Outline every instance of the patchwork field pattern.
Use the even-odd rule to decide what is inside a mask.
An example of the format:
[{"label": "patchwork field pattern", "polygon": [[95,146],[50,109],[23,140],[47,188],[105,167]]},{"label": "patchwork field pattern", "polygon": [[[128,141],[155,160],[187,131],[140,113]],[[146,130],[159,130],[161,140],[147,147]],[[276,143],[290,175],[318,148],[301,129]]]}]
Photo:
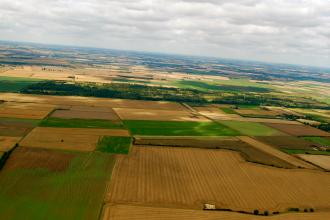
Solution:
[{"label": "patchwork field pattern", "polygon": [[20,146],[27,147],[35,148],[56,149],[66,150],[83,151],[93,151],[96,147],[99,140],[101,136],[129,136],[128,131],[124,130],[114,129],[94,129],[72,128],[56,128],[38,127],[32,131],[20,142]]},{"label": "patchwork field pattern", "polygon": [[297,136],[330,136],[330,133],[324,131],[308,126],[300,124],[301,125],[288,125],[282,124],[266,123],[266,125],[279,130],[290,135]]},{"label": "patchwork field pattern", "polygon": [[53,107],[48,105],[42,105],[26,104],[10,103],[7,103],[0,105],[0,117],[7,118],[14,118],[35,119],[42,119],[46,117],[53,109]]},{"label": "patchwork field pattern", "polygon": [[77,153],[59,152],[39,149],[17,148],[9,158],[0,173],[0,211],[2,220],[23,219],[43,220],[48,219],[53,220],[57,219],[70,220],[86,220],[97,219],[102,208],[103,201],[107,183],[111,175],[111,171],[114,164],[114,158],[110,155],[97,152],[89,153]]},{"label": "patchwork field pattern", "polygon": [[201,209],[205,203],[215,204],[219,208],[229,208],[235,210],[243,210],[250,211],[255,210],[284,211],[290,207],[307,208],[311,207],[320,210],[329,208],[330,185],[330,175],[324,172],[311,170],[288,170],[257,165],[245,162],[238,153],[220,150],[155,147],[134,147],[130,155],[126,156],[119,156],[113,174],[112,182],[106,201],[110,203],[131,204],[177,208],[184,208]]},{"label": "patchwork field pattern", "polygon": [[114,109],[123,121],[124,120],[146,120],[167,121],[209,121],[208,119],[204,117],[197,114],[195,114],[189,111],[185,111],[181,110],[182,111],[164,110],[144,109],[122,108],[114,108]]}]

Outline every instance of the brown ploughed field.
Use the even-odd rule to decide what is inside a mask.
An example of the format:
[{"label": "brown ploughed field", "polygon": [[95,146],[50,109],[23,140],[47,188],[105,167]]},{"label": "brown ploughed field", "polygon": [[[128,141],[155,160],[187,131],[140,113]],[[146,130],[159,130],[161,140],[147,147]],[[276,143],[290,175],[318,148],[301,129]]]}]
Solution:
[{"label": "brown ploughed field", "polygon": [[298,149],[311,150],[315,148],[315,146],[319,146],[317,144],[306,141],[304,139],[292,136],[260,136],[258,137],[254,137],[258,140],[269,145],[279,148],[290,149]]},{"label": "brown ploughed field", "polygon": [[330,136],[330,133],[308,126],[302,124],[296,125],[280,124],[270,123],[266,123],[266,125],[272,127],[290,135],[297,136]]},{"label": "brown ploughed field", "polygon": [[117,156],[117,162],[114,169],[111,185],[106,197],[106,202],[112,204],[125,204],[174,208],[202,209],[204,203],[215,204],[217,208],[227,208],[237,211],[247,211],[251,212],[255,209],[262,211],[286,211],[289,207],[306,208],[313,208],[317,210],[329,209],[330,187],[330,174],[321,171],[302,169],[283,169],[254,164],[246,162],[238,153],[225,150],[197,149],[191,148],[142,147],[134,146],[129,156]]},{"label": "brown ploughed field", "polygon": [[112,110],[112,112],[110,108],[108,112],[102,111],[87,111],[67,110],[57,110],[50,116],[52,117],[68,119],[78,118],[81,119],[92,119],[109,120],[118,121],[120,120],[116,113]]},{"label": "brown ploughed field", "polygon": [[296,155],[303,159],[312,163],[327,170],[330,170],[330,156],[328,155],[315,155],[301,154]]}]

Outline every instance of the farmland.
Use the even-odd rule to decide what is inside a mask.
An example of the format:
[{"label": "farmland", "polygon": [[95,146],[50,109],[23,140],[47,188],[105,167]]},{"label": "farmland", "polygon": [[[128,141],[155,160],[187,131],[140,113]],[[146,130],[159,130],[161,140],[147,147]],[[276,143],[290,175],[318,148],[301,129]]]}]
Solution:
[{"label": "farmland", "polygon": [[51,219],[66,219],[70,220],[79,219],[84,219],[88,220],[97,218],[102,207],[103,197],[106,188],[106,184],[110,177],[112,168],[114,164],[113,156],[99,153],[87,153],[89,154],[61,152],[33,149],[21,148],[16,150],[7,161],[0,174],[0,207],[1,219],[5,220],[18,219],[32,219],[36,220]]},{"label": "farmland", "polygon": [[213,122],[181,122],[159,121],[141,121],[138,120],[134,121],[126,121],[124,122],[133,135],[147,135],[179,136],[234,136],[239,134],[239,133],[223,125]]},{"label": "farmland", "polygon": [[[156,147],[133,147],[131,155],[119,157],[113,173],[113,180],[106,200],[111,203],[122,203],[149,206],[158,206],[172,208],[201,209],[204,203],[214,204],[219,208],[229,208],[233,210],[240,210],[251,211],[255,209],[262,211],[266,210],[273,211],[284,211],[291,207],[305,208],[310,207],[321,209],[328,206],[330,176],[322,171],[290,170],[260,166],[246,163],[237,153],[219,150],[215,150]],[[320,187],[312,187],[315,183]]]},{"label": "farmland", "polygon": [[39,45],[5,45],[0,41],[0,219],[9,220],[59,220],[171,220],[182,219],[231,220],[235,219],[258,220],[330,219],[330,201],[330,144],[329,121],[330,79],[328,70],[279,64],[269,64],[210,58],[177,56],[110,50]]}]

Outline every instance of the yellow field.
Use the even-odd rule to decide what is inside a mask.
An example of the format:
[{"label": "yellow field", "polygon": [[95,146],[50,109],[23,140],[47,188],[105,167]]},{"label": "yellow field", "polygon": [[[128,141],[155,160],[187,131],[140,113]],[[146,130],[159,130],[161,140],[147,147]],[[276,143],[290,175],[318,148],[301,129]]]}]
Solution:
[{"label": "yellow field", "polygon": [[178,111],[168,110],[143,109],[126,108],[113,108],[122,120],[148,120],[169,121],[209,121],[208,119],[204,117],[197,114],[195,114],[187,110],[187,111],[182,110]]},{"label": "yellow field", "polygon": [[75,150],[80,151],[91,151],[95,150],[97,144],[101,136],[129,136],[129,132],[125,130],[121,130],[113,129],[114,130],[106,129],[94,129],[72,128],[57,128],[37,127],[30,132],[20,143],[19,145],[23,147],[39,148],[50,149]]},{"label": "yellow field", "polygon": [[110,189],[105,201],[112,204],[128,204],[177,208],[202,209],[204,203],[215,204],[217,208],[228,208],[235,210],[253,211],[255,209],[273,211],[286,211],[289,207],[306,208],[312,208],[319,210],[330,208],[330,174],[322,171],[299,169],[282,169],[253,164],[244,161],[238,153],[224,150],[154,147],[133,147],[129,156],[118,156],[112,178]]},{"label": "yellow field", "polygon": [[5,152],[10,151],[21,138],[22,137],[12,137],[0,136],[0,152]]},{"label": "yellow field", "polygon": [[330,170],[330,156],[328,155],[313,155],[299,154],[298,156],[303,159],[321,167],[327,170]]},{"label": "yellow field", "polygon": [[101,98],[88,97],[68,96],[54,96],[32,95],[12,93],[0,93],[0,100],[15,102],[21,102],[25,103],[27,102],[57,105],[75,106],[88,106],[108,108],[126,108],[149,109],[172,110],[186,110],[186,108],[180,104],[175,102],[155,101],[130,100],[121,99]]},{"label": "yellow field", "polygon": [[170,208],[148,207],[141,206],[121,205],[106,205],[104,209],[103,220],[168,220],[326,220],[330,219],[330,212],[302,213],[291,213],[283,214],[272,216],[259,216],[229,212],[209,211],[194,210],[180,209]]}]

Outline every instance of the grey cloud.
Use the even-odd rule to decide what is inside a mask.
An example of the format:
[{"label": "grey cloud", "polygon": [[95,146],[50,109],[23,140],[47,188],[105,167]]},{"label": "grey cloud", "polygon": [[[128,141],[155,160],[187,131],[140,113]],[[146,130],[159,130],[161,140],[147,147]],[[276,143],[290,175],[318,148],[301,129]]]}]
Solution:
[{"label": "grey cloud", "polygon": [[11,40],[32,41],[46,43],[68,44],[125,49],[180,53],[237,58],[245,58],[271,61],[301,63],[305,64],[330,66],[329,58],[330,42],[330,0],[324,0],[182,0],[57,0],[0,0],[0,40]]}]

